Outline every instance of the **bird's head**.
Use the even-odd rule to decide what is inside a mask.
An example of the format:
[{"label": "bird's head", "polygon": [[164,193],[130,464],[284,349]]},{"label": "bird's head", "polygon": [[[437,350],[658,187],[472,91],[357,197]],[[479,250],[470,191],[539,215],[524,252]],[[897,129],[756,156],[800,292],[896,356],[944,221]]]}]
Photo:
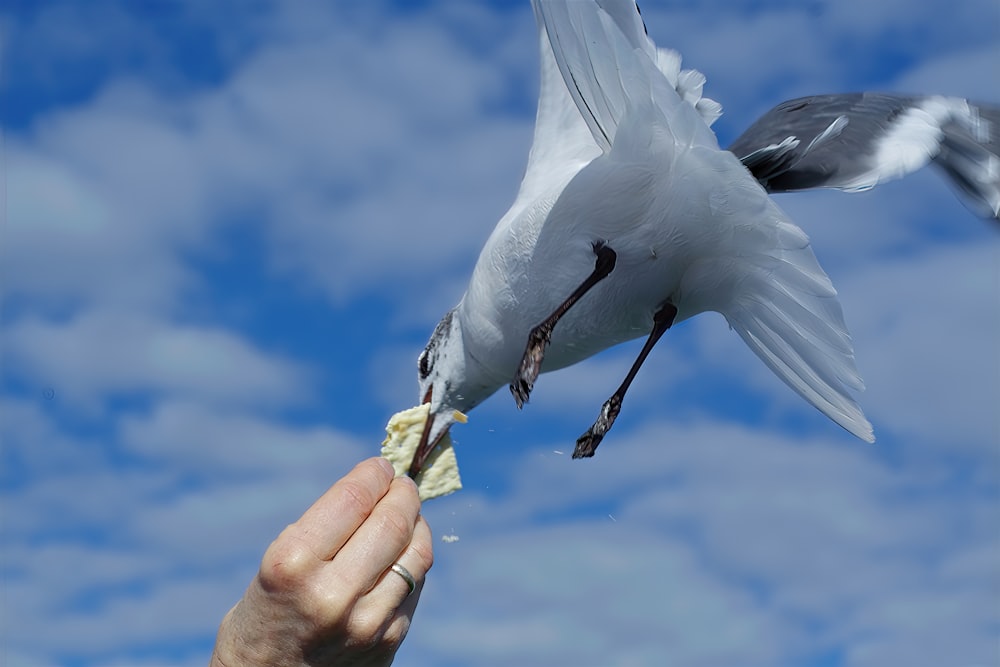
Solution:
[{"label": "bird's head", "polygon": [[458,418],[456,412],[472,409],[462,392],[465,384],[466,367],[461,325],[456,309],[451,309],[438,323],[427,345],[418,358],[418,377],[421,402],[430,406],[428,416],[421,439],[409,471],[409,476],[415,478],[422,468],[428,456]]}]

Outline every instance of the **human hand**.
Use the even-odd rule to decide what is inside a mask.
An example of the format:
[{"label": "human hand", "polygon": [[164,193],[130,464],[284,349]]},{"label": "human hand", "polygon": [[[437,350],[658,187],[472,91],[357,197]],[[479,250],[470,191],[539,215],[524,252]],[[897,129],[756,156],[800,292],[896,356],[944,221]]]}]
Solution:
[{"label": "human hand", "polygon": [[[372,458],[361,463],[329,489],[299,520],[287,527],[267,549],[259,571],[242,598],[222,620],[210,667],[271,667],[370,666],[389,665],[408,630],[427,572],[433,561],[430,527],[419,513],[420,505],[415,484],[407,476],[394,479],[392,466],[382,458]],[[390,569],[397,562],[414,577],[417,586],[411,595],[406,579]]]}]

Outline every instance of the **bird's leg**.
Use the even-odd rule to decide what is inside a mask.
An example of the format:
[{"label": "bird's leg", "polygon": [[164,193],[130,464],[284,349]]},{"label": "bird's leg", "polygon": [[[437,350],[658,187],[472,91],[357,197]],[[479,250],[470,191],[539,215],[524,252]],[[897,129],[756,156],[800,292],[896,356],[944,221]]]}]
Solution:
[{"label": "bird's leg", "polygon": [[677,313],[676,306],[666,302],[653,316],[654,325],[642,349],[621,385],[603,405],[596,421],[577,441],[572,458],[576,459],[593,456],[602,439],[612,426],[620,411],[624,396],[641,366],[654,346],[666,330],[670,328]]},{"label": "bird's leg", "polygon": [[529,334],[526,348],[514,380],[510,385],[510,390],[519,409],[527,402],[534,383],[539,374],[545,350],[550,341],[553,329],[564,314],[595,285],[609,275],[616,265],[617,253],[603,242],[595,242],[592,247],[596,256],[595,269],[564,302],[540,324],[533,328]]}]

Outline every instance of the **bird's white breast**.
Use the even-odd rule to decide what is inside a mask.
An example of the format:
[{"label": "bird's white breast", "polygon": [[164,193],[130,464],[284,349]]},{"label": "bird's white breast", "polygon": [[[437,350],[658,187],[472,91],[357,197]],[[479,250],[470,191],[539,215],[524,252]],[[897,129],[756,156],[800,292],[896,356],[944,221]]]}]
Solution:
[{"label": "bird's white breast", "polygon": [[[485,245],[460,309],[468,352],[477,359],[486,360],[498,374],[512,374],[522,356],[529,331],[547,317],[595,268],[594,242],[605,242],[618,254],[615,269],[567,312],[555,328],[543,369],[552,370],[576,363],[612,345],[646,335],[651,328],[653,313],[668,299],[681,310],[678,320],[712,308],[712,281],[684,281],[688,271],[711,272],[717,263],[725,274],[735,226],[769,202],[766,195],[732,155],[703,146],[645,152],[639,160],[612,154],[599,157],[575,175],[559,196],[540,197],[515,214],[504,218]],[[725,283],[724,274],[713,282]]]}]

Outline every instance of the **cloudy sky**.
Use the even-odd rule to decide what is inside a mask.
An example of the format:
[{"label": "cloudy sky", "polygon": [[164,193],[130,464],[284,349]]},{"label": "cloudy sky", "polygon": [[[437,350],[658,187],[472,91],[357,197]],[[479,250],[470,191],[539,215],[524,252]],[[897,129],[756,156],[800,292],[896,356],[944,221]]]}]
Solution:
[{"label": "cloudy sky", "polygon": [[[9,667],[184,667],[206,663],[219,619],[241,594],[268,542],[331,483],[378,447],[388,415],[417,402],[415,359],[440,315],[459,299],[479,248],[516,193],[530,143],[537,86],[536,30],[528,2],[406,1],[255,3],[99,2],[9,3],[1,16],[7,218],[2,234],[3,354],[0,479],[6,595],[2,642]],[[523,413],[503,391],[454,429],[466,489],[423,509],[436,534],[436,560],[399,666],[600,665],[883,667],[887,665],[993,667],[1000,656],[1000,228],[970,214],[933,170],[857,195],[827,192],[781,196],[778,201],[812,237],[817,255],[838,288],[868,389],[860,400],[879,437],[875,446],[855,440],[780,384],[716,315],[703,315],[668,332],[640,374],[614,430],[593,460],[570,461],[572,445],[627,370],[640,341],[542,378]],[[947,93],[1000,103],[1000,6],[993,0],[647,1],[642,8],[651,36],[707,75],[706,93],[726,108],[716,129],[724,145],[774,103],[801,94],[869,89]]]}]

